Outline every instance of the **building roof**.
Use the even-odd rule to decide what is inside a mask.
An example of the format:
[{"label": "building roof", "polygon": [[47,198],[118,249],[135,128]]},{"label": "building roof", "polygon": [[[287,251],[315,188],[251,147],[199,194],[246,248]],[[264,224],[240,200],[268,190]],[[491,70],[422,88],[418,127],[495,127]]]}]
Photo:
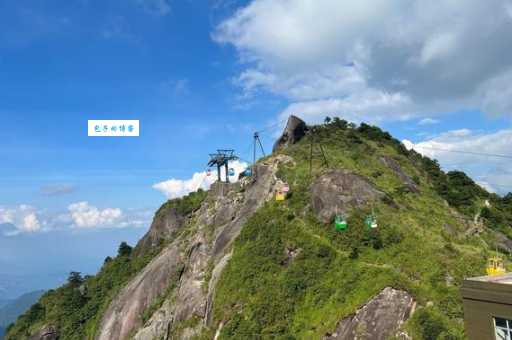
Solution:
[{"label": "building roof", "polygon": [[468,278],[463,281],[461,289],[462,297],[474,300],[490,301],[512,305],[512,273],[507,273],[507,274],[492,276],[484,276]]},{"label": "building roof", "polygon": [[502,275],[488,276],[482,276],[470,278],[468,278],[465,280],[484,282],[490,282],[502,284],[512,284],[512,273],[507,273]]}]

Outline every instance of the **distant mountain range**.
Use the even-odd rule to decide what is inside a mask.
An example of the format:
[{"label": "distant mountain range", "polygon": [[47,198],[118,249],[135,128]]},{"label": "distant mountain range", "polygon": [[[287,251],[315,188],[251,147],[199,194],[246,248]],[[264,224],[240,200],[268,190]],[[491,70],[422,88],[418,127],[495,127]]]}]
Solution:
[{"label": "distant mountain range", "polygon": [[8,303],[12,301],[13,300],[9,299],[0,298],[0,308],[4,306]]},{"label": "distant mountain range", "polygon": [[[16,321],[17,317],[23,313],[32,305],[39,299],[44,292],[43,290],[39,290],[24,294],[17,298],[13,300],[4,300],[0,301],[0,339],[3,339],[4,332],[8,325],[13,322]],[[5,302],[3,306],[1,302]]]}]

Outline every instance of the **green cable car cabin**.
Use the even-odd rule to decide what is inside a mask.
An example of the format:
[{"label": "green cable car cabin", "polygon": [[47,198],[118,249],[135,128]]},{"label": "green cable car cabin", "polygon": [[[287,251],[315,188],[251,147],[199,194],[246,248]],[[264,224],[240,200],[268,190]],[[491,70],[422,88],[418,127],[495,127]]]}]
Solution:
[{"label": "green cable car cabin", "polygon": [[377,220],[373,214],[368,216],[367,216],[365,220],[365,224],[369,229],[373,229],[378,227]]},{"label": "green cable car cabin", "polygon": [[340,215],[336,215],[335,217],[334,224],[336,230],[342,231],[348,228],[348,224],[344,216]]}]

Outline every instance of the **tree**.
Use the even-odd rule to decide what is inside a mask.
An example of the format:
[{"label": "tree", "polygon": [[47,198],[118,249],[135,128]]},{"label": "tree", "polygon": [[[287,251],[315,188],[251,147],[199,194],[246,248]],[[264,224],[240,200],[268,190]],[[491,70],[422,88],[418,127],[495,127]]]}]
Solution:
[{"label": "tree", "polygon": [[331,122],[331,118],[328,116],[326,116],[324,120],[325,125],[326,124],[329,124]]},{"label": "tree", "polygon": [[130,255],[132,251],[132,247],[127,244],[127,243],[123,241],[120,245],[118,249],[118,256],[128,256]]},{"label": "tree", "polygon": [[348,124],[346,120],[343,120],[338,117],[334,117],[332,121],[333,125],[340,129],[346,129]]},{"label": "tree", "polygon": [[511,204],[512,202],[512,193],[510,192],[506,194],[502,199],[503,203],[507,205]]},{"label": "tree", "polygon": [[72,271],[69,275],[67,280],[70,285],[76,286],[80,285],[83,281],[84,280],[82,277],[80,272]]}]

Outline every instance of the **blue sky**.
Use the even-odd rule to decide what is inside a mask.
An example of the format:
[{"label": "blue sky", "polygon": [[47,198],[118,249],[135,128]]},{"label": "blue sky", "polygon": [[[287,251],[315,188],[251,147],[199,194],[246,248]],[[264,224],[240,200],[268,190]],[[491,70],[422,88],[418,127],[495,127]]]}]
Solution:
[{"label": "blue sky", "polygon": [[[186,193],[204,174],[208,153],[219,147],[233,147],[247,160],[253,131],[278,123],[293,112],[310,123],[321,121],[327,115],[375,123],[429,155],[438,158],[446,169],[463,168],[488,188],[502,193],[512,189],[512,175],[505,160],[430,151],[427,147],[507,154],[511,140],[512,46],[507,38],[512,29],[512,7],[508,1],[499,1],[495,8],[483,8],[477,0],[456,1],[434,7],[418,1],[399,1],[393,4],[383,1],[269,1],[130,0],[0,1],[0,240],[0,294],[21,276],[28,278],[23,290],[53,286],[71,270],[93,273],[106,255],[112,255],[120,241],[135,243],[148,227],[153,213],[165,199]],[[140,138],[87,138],[88,119],[139,119],[141,126]],[[261,135],[266,149],[270,150],[280,124]]]}]

